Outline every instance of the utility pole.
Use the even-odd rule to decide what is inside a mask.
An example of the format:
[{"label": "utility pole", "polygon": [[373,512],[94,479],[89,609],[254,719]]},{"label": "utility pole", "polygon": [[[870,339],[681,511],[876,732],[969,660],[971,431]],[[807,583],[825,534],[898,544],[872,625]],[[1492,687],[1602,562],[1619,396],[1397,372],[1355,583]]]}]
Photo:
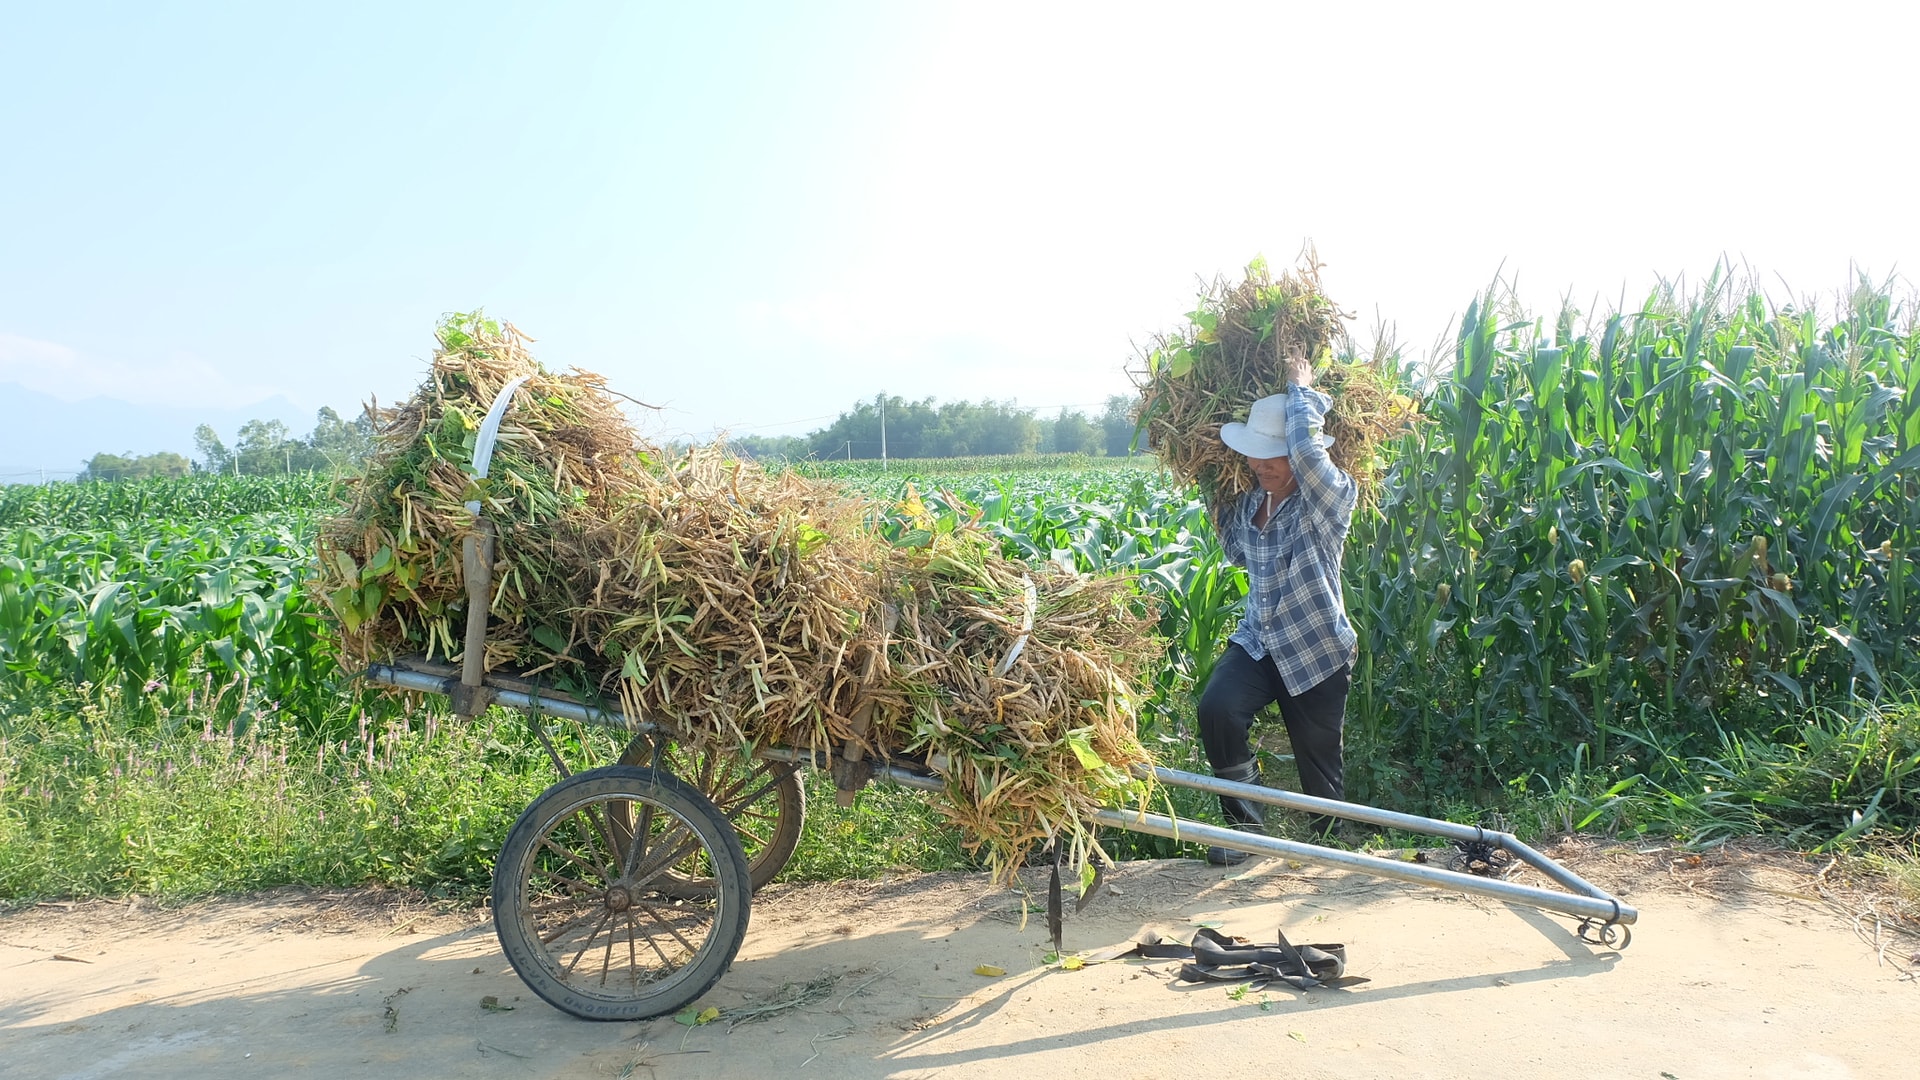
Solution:
[{"label": "utility pole", "polygon": [[884,389],[880,395],[879,408],[881,457],[883,472],[887,469],[887,455],[885,413],[885,394]]}]

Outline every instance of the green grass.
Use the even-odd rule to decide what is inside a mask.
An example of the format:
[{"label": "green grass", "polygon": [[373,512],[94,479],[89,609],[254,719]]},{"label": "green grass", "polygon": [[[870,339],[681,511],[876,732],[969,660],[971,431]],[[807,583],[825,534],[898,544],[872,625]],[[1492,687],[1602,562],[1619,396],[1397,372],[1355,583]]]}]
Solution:
[{"label": "green grass", "polygon": [[[13,717],[0,742],[0,901],[137,894],[177,899],[287,885],[397,885],[471,899],[486,893],[494,854],[516,816],[557,774],[520,716],[497,710],[473,722],[422,711],[366,725],[344,739],[321,739],[282,721],[220,726],[208,712],[161,725],[146,722],[103,690],[89,704]],[[1441,812],[1453,820],[1503,825],[1530,841],[1579,830],[1697,846],[1767,832],[1804,847],[1875,852],[1891,867],[1911,867],[1914,787],[1920,779],[1920,696],[1886,706],[1810,712],[1807,723],[1762,748],[1729,741],[1718,756],[1675,757],[1642,740],[1639,762],[1513,784],[1496,800],[1452,803]],[[842,809],[826,776],[810,772],[808,825],[784,881],[869,878],[895,869],[975,870],[979,864],[924,793],[875,784]],[[562,729],[555,743],[573,768],[609,763],[618,755],[613,735]],[[1107,849],[1120,859],[1197,856],[1197,846],[1110,831]],[[1218,820],[1212,798],[1181,789],[1162,789],[1150,809],[1194,820]],[[1190,738],[1171,734],[1163,749],[1169,766],[1202,771]],[[1289,765],[1268,761],[1268,781],[1286,788],[1295,782]],[[1286,749],[1275,722],[1255,732],[1268,751]],[[1300,823],[1282,813],[1273,822],[1276,835],[1304,837]],[[1383,835],[1386,846],[1433,842]]]},{"label": "green grass", "polygon": [[830,776],[810,769],[804,776],[808,794],[808,818],[800,844],[781,881],[825,881],[872,878],[901,868],[927,871],[984,869],[985,864],[966,850],[960,829],[945,822],[924,793],[876,782],[858,793],[852,806],[840,808]]},{"label": "green grass", "polygon": [[1622,728],[1620,734],[1631,747],[1622,766],[1598,777],[1574,770],[1548,786],[1565,830],[1596,828],[1627,834],[1653,833],[1696,846],[1745,835],[1770,834],[1801,848],[1820,850],[1848,849],[1876,832],[1897,834],[1913,829],[1920,800],[1920,695],[1909,694],[1882,704],[1861,702],[1807,710],[1800,721],[1759,739],[1722,729],[1714,750],[1682,756],[1660,740],[1657,724]]},{"label": "green grass", "polygon": [[[559,775],[521,717],[497,709],[474,722],[430,713],[397,716],[340,740],[319,739],[285,723],[218,726],[211,715],[162,727],[144,722],[106,694],[96,704],[12,718],[10,734],[0,735],[0,901],[135,894],[178,899],[288,885],[396,885],[470,899],[486,894],[496,851],[516,816]],[[810,773],[810,812],[804,840],[785,877],[794,881],[869,877],[898,867],[976,869],[958,834],[919,792],[870,786],[850,809],[837,808],[829,779]],[[618,755],[611,736],[562,732],[556,742],[571,768],[608,764]]]},{"label": "green grass", "polygon": [[319,741],[281,725],[255,724],[244,733],[212,724],[166,732],[144,724],[129,728],[109,710],[88,709],[68,715],[40,714],[0,739],[0,899],[136,894],[177,898],[260,889],[284,884],[347,885],[376,882],[473,895],[487,888],[493,855],[513,819],[553,778],[545,759],[499,722],[410,724],[399,720],[341,741]]},{"label": "green grass", "polygon": [[1876,844],[1864,854],[1863,861],[1869,870],[1879,875],[1891,894],[1892,902],[1881,914],[1904,920],[1910,925],[1920,926],[1920,835],[1909,834],[1900,841]]}]

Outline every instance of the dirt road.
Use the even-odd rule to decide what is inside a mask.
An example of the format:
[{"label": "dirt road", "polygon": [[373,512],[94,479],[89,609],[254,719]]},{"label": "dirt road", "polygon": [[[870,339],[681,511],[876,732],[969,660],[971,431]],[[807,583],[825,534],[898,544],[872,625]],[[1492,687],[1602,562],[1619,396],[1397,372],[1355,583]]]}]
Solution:
[{"label": "dirt road", "polygon": [[1066,923],[1067,950],[1091,951],[1156,931],[1185,941],[1202,921],[1263,942],[1279,927],[1295,942],[1345,942],[1352,972],[1372,980],[1347,990],[1239,992],[1233,985],[1178,983],[1176,962],[1114,961],[1071,971],[1048,965],[1044,916],[1021,917],[1027,899],[975,875],[920,875],[873,883],[771,888],[756,901],[745,946],[731,971],[702,1003],[722,1010],[713,1023],[585,1023],[556,1012],[527,991],[502,959],[485,911],[439,909],[389,893],[289,891],[160,911],[134,902],[35,907],[0,916],[0,1075],[23,1080],[325,1076],[419,1080],[430,1077],[993,1077],[1099,1078],[1191,1076],[1789,1078],[1912,1076],[1920,986],[1909,976],[1920,941],[1864,920],[1859,895],[1841,895],[1817,864],[1779,857],[1563,849],[1562,858],[1642,911],[1632,946],[1618,952],[1583,945],[1560,916],[1273,859],[1226,872],[1183,860],[1124,865],[1112,876],[1114,890]]}]

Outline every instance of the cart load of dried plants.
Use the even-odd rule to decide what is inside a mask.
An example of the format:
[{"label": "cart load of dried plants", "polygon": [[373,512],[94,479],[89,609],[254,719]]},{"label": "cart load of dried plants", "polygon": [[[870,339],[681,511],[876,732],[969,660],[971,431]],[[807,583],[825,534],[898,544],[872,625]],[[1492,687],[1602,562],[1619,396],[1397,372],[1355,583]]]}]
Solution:
[{"label": "cart load of dried plants", "polygon": [[[1002,881],[1050,843],[1080,866],[1097,851],[1090,813],[1146,797],[1128,767],[1149,760],[1135,732],[1136,693],[1159,646],[1130,579],[1087,577],[1007,558],[983,531],[936,521],[916,495],[890,506],[858,498],[835,485],[733,459],[718,445],[671,453],[640,439],[601,376],[543,369],[513,326],[466,314],[442,322],[428,379],[407,402],[377,412],[376,452],[341,512],[322,525],[315,583],[331,614],[344,666],[403,659],[461,661],[468,600],[461,556],[476,501],[497,532],[485,659],[487,670],[536,679],[660,725],[694,748],[735,753],[772,745],[927,764],[946,781],[941,808]],[[524,375],[501,422],[487,477],[476,480],[474,454],[482,419],[504,387]]]},{"label": "cart load of dried plants", "polygon": [[1355,478],[1364,503],[1372,495],[1385,468],[1379,451],[1419,422],[1418,403],[1401,388],[1395,349],[1383,343],[1364,358],[1353,355],[1346,325],[1352,318],[1321,290],[1320,264],[1310,248],[1295,268],[1274,279],[1263,259],[1252,262],[1240,283],[1218,278],[1201,292],[1183,327],[1151,339],[1128,371],[1140,393],[1134,415],[1146,444],[1182,484],[1196,485],[1216,510],[1258,486],[1246,459],[1222,444],[1218,431],[1227,422],[1244,422],[1255,400],[1286,391],[1285,360],[1303,356],[1313,365],[1313,386],[1333,399],[1323,430],[1335,440],[1329,452],[1334,464]]}]

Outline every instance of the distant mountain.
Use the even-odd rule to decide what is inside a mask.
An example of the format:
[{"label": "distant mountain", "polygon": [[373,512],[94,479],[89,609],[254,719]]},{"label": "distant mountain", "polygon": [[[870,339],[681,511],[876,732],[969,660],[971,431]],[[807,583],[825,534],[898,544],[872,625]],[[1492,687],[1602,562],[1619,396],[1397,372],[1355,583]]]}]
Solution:
[{"label": "distant mountain", "polygon": [[[145,406],[103,397],[69,403],[13,383],[0,383],[0,483],[37,482],[43,474],[49,479],[71,478],[98,452],[146,454],[170,451],[194,458],[193,432],[199,424],[209,424],[230,447],[240,426],[250,420],[281,420],[296,437],[311,433],[318,410],[301,408],[282,395],[236,408]],[[338,410],[348,418],[358,415],[358,406]]]}]

